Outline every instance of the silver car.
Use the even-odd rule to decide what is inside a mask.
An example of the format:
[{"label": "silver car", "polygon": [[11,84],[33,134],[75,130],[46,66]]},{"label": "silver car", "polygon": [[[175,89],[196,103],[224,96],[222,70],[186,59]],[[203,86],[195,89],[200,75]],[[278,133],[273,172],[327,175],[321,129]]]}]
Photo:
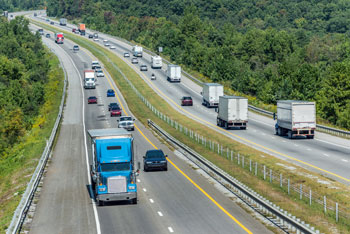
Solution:
[{"label": "silver car", "polygon": [[123,128],[127,130],[134,131],[134,120],[136,120],[129,116],[121,116],[119,120],[117,120],[118,122],[118,128]]}]

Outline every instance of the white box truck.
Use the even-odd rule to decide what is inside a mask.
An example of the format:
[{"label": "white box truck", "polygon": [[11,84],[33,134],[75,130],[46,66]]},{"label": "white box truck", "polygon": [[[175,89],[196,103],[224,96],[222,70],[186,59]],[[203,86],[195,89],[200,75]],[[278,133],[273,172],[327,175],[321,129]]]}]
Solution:
[{"label": "white box truck", "polygon": [[84,88],[87,89],[95,89],[96,87],[96,83],[95,74],[94,70],[84,70]]},{"label": "white box truck", "polygon": [[247,126],[248,120],[248,99],[243,97],[235,96],[220,96],[219,99],[219,105],[217,119],[217,125],[221,127],[226,127],[224,128],[228,129],[232,127],[236,127],[245,130]]},{"label": "white box truck", "polygon": [[153,69],[162,68],[162,58],[159,56],[152,56],[151,59],[151,66]]},{"label": "white box truck", "polygon": [[316,111],[315,102],[302,101],[292,100],[278,100],[277,103],[277,122],[275,126],[276,134],[282,136],[287,136],[291,139],[297,136],[304,136],[312,140],[314,137],[316,126]]},{"label": "white box truck", "polygon": [[224,92],[223,94],[224,89],[222,85],[221,84],[213,83],[204,83],[203,88],[202,94],[203,100],[203,105],[209,107],[215,107],[219,105],[219,97],[224,95]]},{"label": "white box truck", "polygon": [[134,45],[132,49],[133,55],[133,56],[138,57],[142,57],[143,49],[143,47],[136,45],[135,46]]},{"label": "white box truck", "polygon": [[60,18],[59,22],[61,26],[66,26],[67,22],[67,19],[63,18]]},{"label": "white box truck", "polygon": [[181,80],[181,67],[179,65],[175,65],[171,64],[167,66],[167,80],[171,82],[180,82]]}]

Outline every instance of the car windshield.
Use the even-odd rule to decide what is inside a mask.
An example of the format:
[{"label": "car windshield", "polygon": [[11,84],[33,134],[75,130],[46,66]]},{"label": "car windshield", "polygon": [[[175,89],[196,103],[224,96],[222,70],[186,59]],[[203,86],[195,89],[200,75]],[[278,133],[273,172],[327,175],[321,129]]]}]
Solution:
[{"label": "car windshield", "polygon": [[192,100],[192,98],[190,97],[183,97],[183,100]]},{"label": "car windshield", "polygon": [[130,162],[124,162],[122,163],[105,163],[101,164],[101,171],[104,172],[121,171],[125,171],[130,170]]},{"label": "car windshield", "polygon": [[132,118],[130,117],[122,117],[121,116],[120,121],[132,121]]},{"label": "car windshield", "polygon": [[148,151],[146,154],[146,158],[165,158],[163,153],[164,152],[160,151],[156,150],[158,151]]},{"label": "car windshield", "polygon": [[113,111],[117,111],[121,109],[120,108],[116,106],[115,106],[111,107],[112,112]]},{"label": "car windshield", "polygon": [[96,97],[89,97],[89,99],[96,99]]},{"label": "car windshield", "polygon": [[106,91],[109,93],[114,93],[114,91],[110,89],[111,90]]}]

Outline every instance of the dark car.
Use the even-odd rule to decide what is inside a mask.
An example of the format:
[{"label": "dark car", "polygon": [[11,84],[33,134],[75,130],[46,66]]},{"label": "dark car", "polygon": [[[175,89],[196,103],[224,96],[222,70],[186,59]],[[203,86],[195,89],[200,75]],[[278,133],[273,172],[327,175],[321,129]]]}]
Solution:
[{"label": "dark car", "polygon": [[121,116],[122,112],[121,108],[118,106],[112,106],[110,109],[110,115],[111,117],[116,116]]},{"label": "dark car", "polygon": [[90,96],[88,99],[88,104],[97,104],[97,97],[95,96]]},{"label": "dark car", "polygon": [[119,104],[117,103],[110,103],[108,106],[108,111],[110,111],[113,106],[115,106],[119,107]]},{"label": "dark car", "polygon": [[140,67],[140,71],[147,71],[148,70],[147,65],[141,65]]},{"label": "dark car", "polygon": [[182,97],[181,101],[181,105],[184,106],[193,106],[193,101],[191,97],[189,96],[185,96],[183,97]]},{"label": "dark car", "polygon": [[91,35],[90,33],[88,36],[89,39],[92,39],[93,37],[92,33]]},{"label": "dark car", "polygon": [[50,38],[50,34],[48,32],[46,35],[46,38]]},{"label": "dark car", "polygon": [[108,89],[107,92],[107,97],[115,97],[115,93],[113,89]]},{"label": "dark car", "polygon": [[167,161],[166,159],[167,155],[164,155],[163,151],[161,150],[148,150],[143,158],[144,158],[144,171],[147,171],[153,169],[162,169],[166,171],[167,171]]},{"label": "dark car", "polygon": [[54,25],[54,22],[52,21],[49,23],[52,25]]}]

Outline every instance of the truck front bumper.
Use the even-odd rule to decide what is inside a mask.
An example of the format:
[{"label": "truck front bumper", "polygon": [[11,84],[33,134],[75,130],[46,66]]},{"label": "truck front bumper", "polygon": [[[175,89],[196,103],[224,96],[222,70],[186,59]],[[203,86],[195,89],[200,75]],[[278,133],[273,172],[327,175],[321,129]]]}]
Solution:
[{"label": "truck front bumper", "polygon": [[101,201],[115,201],[130,200],[136,198],[137,198],[137,192],[127,192],[127,193],[103,194],[97,195],[96,199],[98,202]]}]

